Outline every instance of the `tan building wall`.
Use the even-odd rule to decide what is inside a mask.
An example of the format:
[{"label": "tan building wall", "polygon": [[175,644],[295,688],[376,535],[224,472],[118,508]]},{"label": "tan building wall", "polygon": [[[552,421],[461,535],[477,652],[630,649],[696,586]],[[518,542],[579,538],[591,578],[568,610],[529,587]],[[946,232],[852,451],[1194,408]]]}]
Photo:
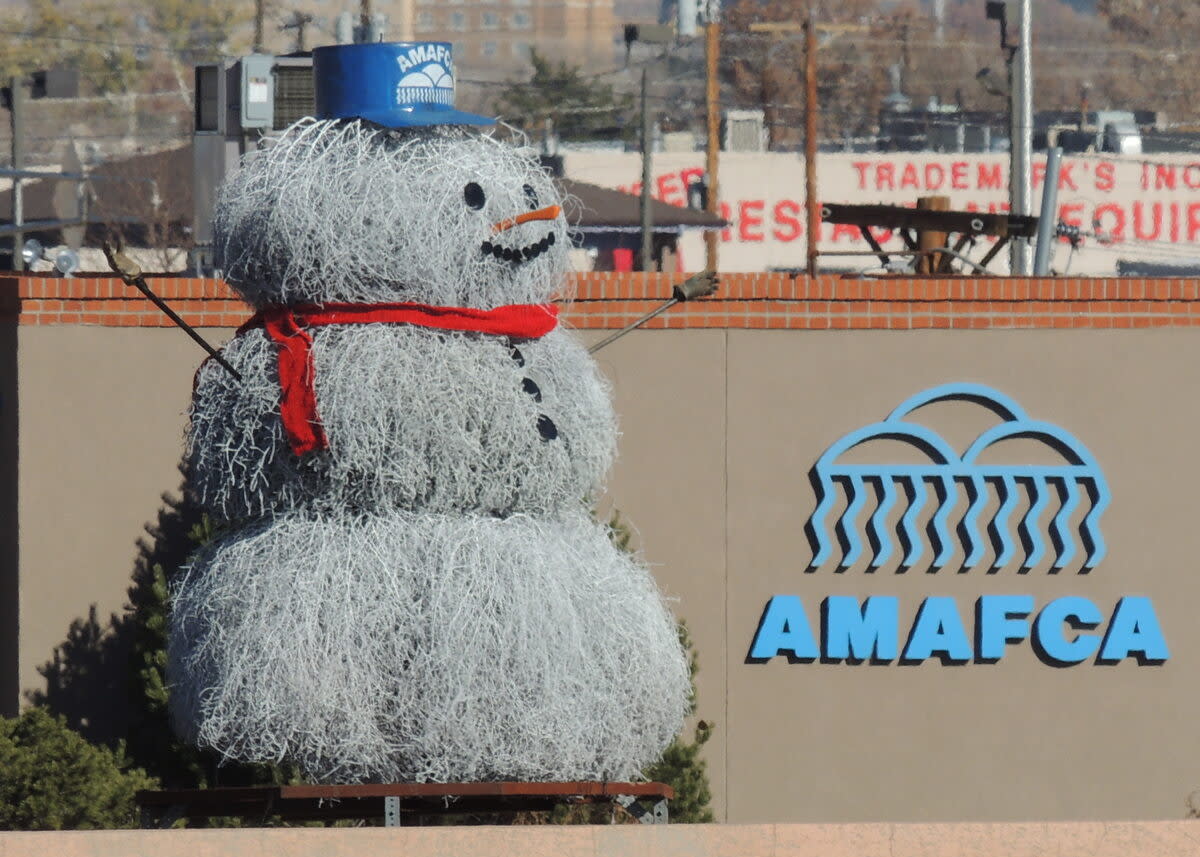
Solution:
[{"label": "tan building wall", "polygon": [[[23,690],[47,686],[37,671],[51,659],[54,647],[66,642],[71,622],[87,619],[92,604],[102,627],[113,613],[121,613],[145,525],[156,521],[164,492],[179,494],[183,429],[199,350],[176,330],[86,326],[29,326],[18,329],[18,388],[20,440],[18,453],[17,518],[19,525],[19,687]],[[88,719],[98,735],[120,727],[125,699],[123,664],[107,663],[101,675],[67,676],[64,704]],[[75,658],[102,660],[103,647],[76,646]],[[92,693],[108,693],[102,706],[85,698]],[[209,337],[219,342],[227,333]],[[4,704],[11,711],[12,696]]]},{"label": "tan building wall", "polygon": [[[1191,498],[1200,475],[1193,444],[1200,399],[1189,392],[1200,355],[1200,285],[1191,281],[807,281],[728,277],[721,299],[681,308],[596,355],[613,386],[623,434],[608,499],[636,526],[656,575],[690,625],[701,659],[699,716],[717,725],[707,752],[720,819],[735,822],[1095,820],[1181,818],[1200,783],[1200,739],[1192,727],[1200,628],[1192,619],[1200,596]],[[37,670],[93,603],[104,617],[122,603],[142,526],[158,514],[160,492],[174,490],[190,381],[199,354],[186,339],[107,281],[0,280],[24,299],[18,325],[0,318],[0,452],[0,483],[10,495],[16,469],[18,543],[13,551],[11,519],[0,519],[0,586],[19,593],[20,625],[0,636],[6,710],[16,707],[15,690],[39,687]],[[1028,572],[884,567],[807,568],[814,553],[803,529],[817,502],[808,475],[825,448],[854,429],[882,419],[908,396],[951,381],[985,384],[1014,398],[1031,416],[1072,432],[1095,455],[1113,493],[1102,526],[1110,553],[1089,575],[1076,563],[1052,574],[1048,560]],[[746,662],[760,616],[772,595],[800,595],[815,626],[819,602],[831,595],[898,597],[901,643],[922,598],[952,596],[969,631],[976,598],[998,594],[1032,594],[1039,608],[1060,595],[1086,597],[1109,615],[1121,596],[1150,597],[1171,653],[1162,665],[1048,667],[1026,641],[1009,646],[999,663],[918,664]],[[666,278],[582,279],[565,319],[594,337],[625,322],[670,289]],[[159,287],[216,341],[245,313],[223,290],[197,280]],[[997,418],[965,401],[931,406],[921,417],[959,450]],[[87,697],[91,718],[117,718],[118,683]],[[1010,464],[1049,464],[1054,458],[1024,442],[1012,446]],[[861,463],[906,461],[907,450],[883,444],[854,459]],[[20,430],[13,466],[13,410]],[[956,524],[966,507],[959,499],[950,518]]]},{"label": "tan building wall", "polygon": [[[1191,441],[1200,401],[1175,392],[1187,389],[1200,341],[1186,332],[777,333],[773,332],[684,332],[644,335],[610,348],[601,361],[614,381],[625,433],[612,494],[645,536],[646,553],[696,633],[701,659],[701,715],[717,721],[720,740],[709,754],[730,821],[1002,820],[1180,817],[1200,782],[1200,742],[1188,725],[1195,701],[1194,654],[1200,642],[1192,616],[1200,599],[1200,584],[1190,572],[1192,507],[1184,488],[1200,476]],[[802,527],[816,504],[807,474],[826,447],[853,429],[882,418],[909,395],[945,382],[966,380],[1002,388],[1037,417],[1054,422],[1085,440],[1105,470],[1115,499],[1102,527],[1111,553],[1095,571],[1082,577],[1076,567],[1051,575],[1047,563],[1025,575],[1015,569],[897,573],[895,568],[805,571],[813,554]],[[921,598],[955,596],[969,630],[973,601],[989,593],[1033,594],[1040,608],[1055,597],[1084,596],[1108,612],[1122,595],[1151,596],[1173,655],[1163,666],[1046,666],[1025,642],[994,665],[883,665],[745,663],[760,615],[773,594],[800,595],[815,626],[818,604],[828,595],[899,596],[902,641]],[[942,406],[943,434],[965,446],[982,426],[976,408]]]},{"label": "tan building wall", "polygon": [[[727,471],[728,639],[728,813],[738,821],[987,820],[1180,817],[1200,780],[1200,743],[1189,728],[1187,711],[1195,704],[1194,653],[1200,643],[1193,617],[1200,586],[1189,570],[1194,547],[1187,487],[1200,476],[1190,425],[1200,413],[1200,401],[1185,394],[1200,341],[1185,332],[1163,334],[1104,332],[983,332],[964,334],[819,333],[807,336],[730,332],[728,343]],[[828,567],[805,572],[812,553],[801,527],[816,503],[806,475],[824,449],[849,431],[879,419],[912,393],[956,380],[985,383],[1011,395],[1036,419],[1048,420],[1080,437],[1101,463],[1114,497],[1102,524],[1110,555],[1085,577],[1076,565],[1052,575],[1047,561],[1025,575],[1012,565],[989,575],[984,565],[968,572],[884,569],[869,574],[862,564],[840,575]],[[1014,645],[998,664],[886,666],[743,662],[766,599],[781,593],[800,595],[812,612],[827,595],[899,596],[902,641],[921,598],[953,595],[968,624],[975,599],[993,593],[1034,595],[1039,609],[1056,596],[1084,596],[1108,612],[1124,594],[1152,597],[1173,655],[1163,666],[1085,664],[1060,670],[1038,661],[1029,643]],[[976,407],[954,405],[928,418],[959,451],[986,425]],[[1017,449],[1014,463],[1029,463],[1029,450]]]},{"label": "tan building wall", "polygon": [[18,449],[17,328],[13,322],[4,321],[0,308],[0,714],[14,713],[21,686],[19,663],[21,649],[19,631],[19,579],[20,545],[19,540],[17,460]]}]

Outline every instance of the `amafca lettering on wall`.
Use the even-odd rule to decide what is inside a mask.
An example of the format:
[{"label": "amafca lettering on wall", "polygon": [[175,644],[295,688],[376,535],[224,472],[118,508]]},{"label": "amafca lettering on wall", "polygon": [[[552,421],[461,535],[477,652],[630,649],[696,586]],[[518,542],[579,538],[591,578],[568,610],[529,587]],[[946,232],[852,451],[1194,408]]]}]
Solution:
[{"label": "amafca lettering on wall", "polygon": [[[1099,463],[1080,441],[1060,426],[1030,418],[1014,400],[995,390],[976,384],[950,384],[922,392],[899,405],[886,419],[851,432],[828,447],[810,474],[818,500],[807,527],[813,548],[810,571],[893,568],[898,575],[917,568],[933,574],[945,570],[1025,573],[1046,565],[1048,574],[1074,568],[1081,579],[1099,565],[1107,553],[1100,520],[1112,497]],[[934,658],[944,664],[996,663],[1013,644],[1028,640],[1043,663],[1066,667],[1086,662],[1162,664],[1170,654],[1151,599],[1138,593],[1121,597],[1110,610],[1081,595],[1041,601],[1033,594],[981,594],[973,604],[973,623],[964,622],[956,598],[932,594],[921,600],[913,615],[901,616],[901,600],[894,595],[828,596],[811,612],[799,595],[781,594],[769,599],[752,641],[748,660],[760,663],[782,655],[795,662],[861,662],[918,664]],[[937,432],[912,419],[921,407],[944,402],[972,402],[996,414],[1002,421],[981,433],[961,455]],[[847,463],[848,453],[874,441],[898,442],[919,452],[920,463]],[[1056,463],[995,463],[989,453],[1010,440],[1034,441],[1044,446]]]}]

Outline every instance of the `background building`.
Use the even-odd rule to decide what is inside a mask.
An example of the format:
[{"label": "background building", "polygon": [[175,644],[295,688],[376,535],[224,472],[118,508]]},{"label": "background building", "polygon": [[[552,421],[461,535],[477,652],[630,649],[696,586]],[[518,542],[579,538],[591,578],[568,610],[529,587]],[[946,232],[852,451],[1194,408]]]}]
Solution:
[{"label": "background building", "polygon": [[[619,23],[614,16],[613,0],[374,0],[370,6],[385,40],[453,41],[460,80],[482,79],[492,81],[518,77],[529,69],[529,56],[532,49],[556,61],[565,61],[592,71],[609,68],[614,64]],[[303,0],[296,9],[313,17],[307,31],[307,47],[332,43],[339,39],[339,19],[342,29],[359,25],[358,4],[337,5],[326,0]],[[282,52],[296,46],[294,29],[287,33],[271,33],[269,49]]]}]

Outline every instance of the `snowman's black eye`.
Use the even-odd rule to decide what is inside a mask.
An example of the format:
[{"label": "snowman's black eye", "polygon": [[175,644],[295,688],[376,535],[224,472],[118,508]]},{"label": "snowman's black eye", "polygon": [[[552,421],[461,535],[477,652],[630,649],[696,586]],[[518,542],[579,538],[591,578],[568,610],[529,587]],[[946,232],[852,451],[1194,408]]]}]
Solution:
[{"label": "snowman's black eye", "polygon": [[478,210],[484,206],[486,199],[483,189],[478,183],[470,182],[464,188],[464,198],[465,202],[470,208]]},{"label": "snowman's black eye", "polygon": [[523,190],[530,209],[533,210],[538,208],[538,197],[533,187],[528,184],[524,184]]}]

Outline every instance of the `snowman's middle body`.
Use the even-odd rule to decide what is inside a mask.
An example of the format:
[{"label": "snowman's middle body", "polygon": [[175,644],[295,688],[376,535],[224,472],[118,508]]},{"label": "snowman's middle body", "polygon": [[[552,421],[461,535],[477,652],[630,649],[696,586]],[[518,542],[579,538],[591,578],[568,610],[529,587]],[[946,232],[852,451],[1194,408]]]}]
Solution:
[{"label": "snowman's middle body", "polygon": [[615,453],[615,429],[607,386],[586,353],[569,335],[558,329],[533,340],[397,324],[374,323],[311,328],[312,356],[319,417],[330,449],[299,459],[289,454],[289,441],[281,420],[261,418],[280,412],[278,347],[261,328],[244,330],[222,352],[244,377],[239,382],[215,365],[204,366],[195,393],[204,403],[194,409],[190,445],[193,492],[223,520],[236,521],[297,509],[378,513],[393,509],[507,515],[523,512],[536,514],[580,506],[599,484]]}]

